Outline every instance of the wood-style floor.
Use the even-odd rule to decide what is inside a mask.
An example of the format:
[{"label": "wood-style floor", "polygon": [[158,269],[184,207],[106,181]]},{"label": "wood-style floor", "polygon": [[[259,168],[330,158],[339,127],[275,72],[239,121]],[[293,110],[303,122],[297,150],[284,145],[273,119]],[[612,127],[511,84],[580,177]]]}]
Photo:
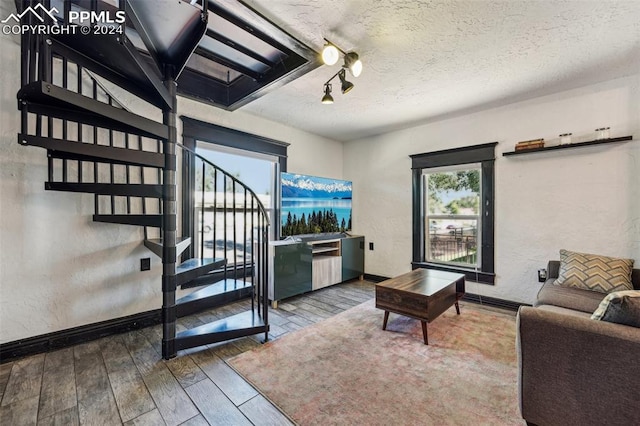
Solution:
[{"label": "wood-style floor", "polygon": [[[234,425],[288,425],[290,421],[227,365],[225,360],[259,345],[264,334],[180,352],[178,357],[165,362],[161,357],[161,325],[102,339],[53,352],[36,355],[0,365],[0,425]],[[270,309],[270,338],[275,339],[306,326],[323,320],[372,298],[374,294],[374,283],[356,280],[283,301],[276,310]],[[246,300],[218,309],[179,319],[179,330],[211,321],[224,315],[246,310],[250,302]]]}]

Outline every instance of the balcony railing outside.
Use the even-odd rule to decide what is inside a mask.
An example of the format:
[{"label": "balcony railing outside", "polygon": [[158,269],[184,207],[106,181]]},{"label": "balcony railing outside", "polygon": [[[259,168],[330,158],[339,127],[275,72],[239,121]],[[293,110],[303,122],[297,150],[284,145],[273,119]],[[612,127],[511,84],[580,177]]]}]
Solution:
[{"label": "balcony railing outside", "polygon": [[477,265],[477,253],[478,249],[477,244],[478,239],[476,222],[465,221],[464,227],[462,223],[451,224],[441,227],[436,221],[432,221],[429,231],[427,245],[428,245],[427,256],[427,261],[436,262],[458,263],[467,264],[473,266]]}]

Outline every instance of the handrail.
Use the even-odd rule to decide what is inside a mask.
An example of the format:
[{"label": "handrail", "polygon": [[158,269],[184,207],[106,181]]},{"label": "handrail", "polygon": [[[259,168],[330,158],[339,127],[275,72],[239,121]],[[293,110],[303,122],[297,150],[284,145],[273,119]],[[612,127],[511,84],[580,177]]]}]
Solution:
[{"label": "handrail", "polygon": [[[205,164],[213,168],[223,174],[227,178],[231,179],[235,184],[239,184],[240,186],[251,194],[252,203],[252,210],[253,207],[257,208],[259,213],[263,216],[265,223],[263,225],[266,229],[271,225],[266,208],[254,191],[226,170],[216,165],[190,148],[176,141],[176,146],[188,153],[194,158],[201,160]],[[102,89],[109,98],[112,105],[116,106],[130,112],[129,108],[124,105],[109,91],[95,74],[89,70],[82,70],[87,73],[93,84],[95,84]],[[255,207],[253,201],[254,199],[257,204]]]},{"label": "handrail", "polygon": [[[255,192],[230,173],[222,168],[216,165],[190,148],[176,141],[176,146],[189,153],[193,156],[208,164],[248,190],[252,197],[257,200],[259,209],[265,215],[266,223],[266,227],[271,225],[265,208]],[[93,82],[94,82],[110,97],[114,104],[126,111],[130,111],[127,107],[120,103],[117,99],[102,83],[96,76],[94,73],[89,70],[85,70]]]},{"label": "handrail", "polygon": [[[237,283],[240,274],[246,283],[248,269],[251,268],[253,292],[251,299],[251,310],[257,309],[265,324],[268,324],[268,245],[270,221],[267,210],[262,202],[254,191],[230,173],[177,141],[175,145],[183,150],[183,157],[191,161],[198,158],[202,163],[202,213],[200,219],[200,257],[204,256],[204,228],[205,172],[207,165],[213,169],[214,200],[213,249],[213,257],[216,257],[217,245],[216,233],[217,191],[219,182],[218,172],[225,188],[223,207],[224,214],[223,219],[223,258],[227,259],[228,242],[227,229],[227,214],[232,213],[232,234],[229,238],[233,245],[232,256],[234,264],[225,266],[222,272],[226,284],[227,274],[232,272],[230,283]],[[241,187],[240,192],[244,192],[243,207],[240,211],[243,217],[240,227],[237,223],[237,212],[236,195],[237,186]],[[232,205],[230,209],[227,204],[229,190],[227,178],[231,181]],[[243,248],[242,254],[238,257],[238,237],[242,239]],[[242,235],[238,235],[238,229],[242,230]],[[250,254],[247,254],[249,240]],[[269,338],[266,332],[265,340]],[[250,226],[249,232],[246,226]],[[191,232],[196,233],[195,229]]]},{"label": "handrail", "polygon": [[271,224],[267,215],[267,211],[255,192],[230,173],[218,166],[214,164],[210,161],[204,157],[197,153],[191,149],[178,142],[175,145],[188,152],[205,163],[213,167],[217,170],[221,172],[228,177],[229,177],[235,182],[239,184],[244,188],[250,192],[253,197],[257,200],[259,209],[265,216],[266,222],[267,220],[266,226],[270,226]]}]

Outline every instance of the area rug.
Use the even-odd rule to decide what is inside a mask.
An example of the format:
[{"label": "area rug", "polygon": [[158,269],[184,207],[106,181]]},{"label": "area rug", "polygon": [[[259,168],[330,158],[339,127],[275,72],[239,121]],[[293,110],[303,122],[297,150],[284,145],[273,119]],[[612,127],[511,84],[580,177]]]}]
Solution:
[{"label": "area rug", "polygon": [[372,300],[337,315],[232,358],[229,364],[294,421],[301,425],[524,425],[519,415],[517,397],[517,364],[515,350],[515,317],[466,306],[462,307],[459,317],[452,308],[428,325],[429,345],[424,345],[419,321],[391,313],[386,331],[381,330],[383,311],[376,309]]}]

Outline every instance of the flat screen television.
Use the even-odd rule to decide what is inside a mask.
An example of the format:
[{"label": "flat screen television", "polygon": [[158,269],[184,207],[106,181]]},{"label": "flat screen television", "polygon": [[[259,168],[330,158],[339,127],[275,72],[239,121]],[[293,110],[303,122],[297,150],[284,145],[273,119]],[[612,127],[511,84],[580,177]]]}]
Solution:
[{"label": "flat screen television", "polygon": [[281,237],[296,235],[350,231],[352,227],[352,182],[349,181],[282,172],[281,177]]}]

